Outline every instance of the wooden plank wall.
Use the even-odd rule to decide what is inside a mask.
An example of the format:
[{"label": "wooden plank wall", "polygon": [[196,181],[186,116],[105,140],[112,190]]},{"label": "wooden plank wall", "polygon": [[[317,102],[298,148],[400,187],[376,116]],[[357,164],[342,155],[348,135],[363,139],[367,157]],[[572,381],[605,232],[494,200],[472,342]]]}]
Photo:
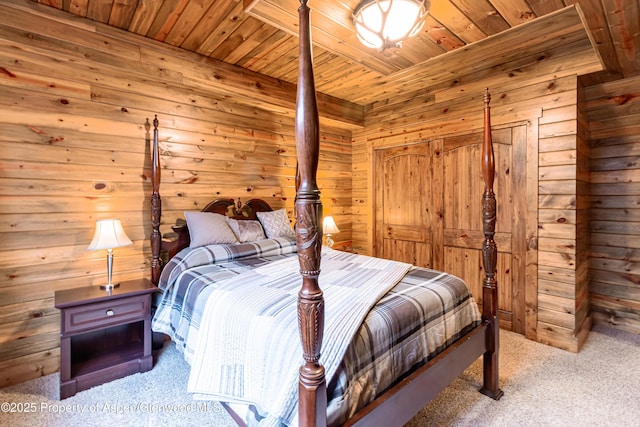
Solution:
[{"label": "wooden plank wall", "polygon": [[590,286],[592,311],[594,322],[633,332],[640,333],[640,108],[640,77],[627,79],[588,87],[585,92],[590,134],[591,156],[591,174],[590,227],[591,248],[590,259],[591,281]]},{"label": "wooden plank wall", "polygon": [[586,107],[585,90],[579,79],[578,82],[578,131],[576,143],[577,160],[576,165],[577,194],[576,213],[576,273],[576,319],[575,326],[579,349],[586,340],[592,325],[592,319],[590,307],[590,272],[589,268],[590,242],[589,220],[590,216],[589,202],[590,196],[590,169],[591,151],[589,143],[589,128]]},{"label": "wooden plank wall", "polygon": [[582,90],[576,78],[575,105],[561,108],[545,109],[539,123],[539,224],[538,259],[539,264],[538,279],[538,322],[537,333],[539,341],[572,351],[578,351],[586,339],[591,323],[588,313],[588,247],[586,199],[588,195],[588,158],[586,126],[580,100]]},{"label": "wooden plank wall", "polygon": [[[233,68],[225,68],[227,86],[206,82],[214,72],[199,56],[83,19],[71,18],[50,8],[46,14],[5,3],[0,8],[0,215],[0,387],[59,370],[59,315],[53,304],[54,290],[100,284],[106,280],[105,252],[86,250],[94,231],[96,218],[119,217],[133,245],[115,250],[114,280],[148,276],[150,220],[149,148],[145,143],[144,120],[158,114],[162,155],[163,233],[187,210],[198,210],[215,197],[265,198],[276,208],[285,207],[293,218],[295,159],[294,122],[295,86],[289,86],[270,96],[257,90],[270,83],[256,84],[247,73],[232,74]],[[349,244],[351,233],[351,132],[346,127],[323,124],[321,131],[321,154],[318,178],[326,214],[334,216],[341,231],[336,237],[338,243]],[[239,96],[234,95],[233,80],[238,87]]]},{"label": "wooden plank wall", "polygon": [[[522,205],[526,210],[526,242],[511,242],[527,246],[526,278],[519,278],[525,283],[517,285],[519,297],[526,299],[525,332],[527,337],[577,352],[586,336],[579,333],[586,320],[584,285],[587,261],[583,245],[576,255],[576,246],[584,244],[584,221],[577,217],[584,212],[577,209],[577,194],[584,191],[585,173],[581,171],[578,183],[578,79],[576,75],[560,76],[558,72],[564,66],[559,64],[554,74],[538,73],[534,70],[520,69],[518,79],[506,74],[501,80],[496,77],[429,93],[407,94],[370,106],[365,117],[365,129],[354,131],[353,162],[353,241],[357,252],[373,253],[371,230],[373,209],[371,205],[372,157],[374,148],[406,144],[437,137],[467,133],[482,127],[482,87],[489,86],[492,97],[492,123],[494,128],[520,122],[527,123],[527,149],[526,193]],[[560,57],[555,61],[568,60]]]},{"label": "wooden plank wall", "polygon": [[576,275],[577,261],[576,246],[578,217],[577,204],[577,136],[578,131],[577,106],[578,101],[577,78],[574,78],[573,104],[559,108],[543,108],[543,116],[539,121],[539,151],[538,174],[539,183],[538,272],[537,337],[542,342],[576,351],[578,346],[575,338],[576,322],[577,279]]}]

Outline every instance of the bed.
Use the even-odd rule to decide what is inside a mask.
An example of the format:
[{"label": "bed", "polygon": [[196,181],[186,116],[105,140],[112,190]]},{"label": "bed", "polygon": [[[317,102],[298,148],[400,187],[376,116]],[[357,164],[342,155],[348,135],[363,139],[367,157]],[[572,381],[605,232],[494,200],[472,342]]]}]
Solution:
[{"label": "bed", "polygon": [[244,202],[228,198],[216,199],[200,212],[185,212],[186,224],[173,227],[176,237],[170,241],[161,239],[160,161],[157,117],[153,122],[151,220],[151,278],[161,291],[153,321],[153,330],[169,336],[191,366],[189,390],[196,398],[222,401],[239,425],[296,425],[307,426],[342,425],[390,426],[405,423],[479,357],[483,356],[483,394],[497,400],[503,395],[498,383],[498,338],[495,225],[496,201],[493,191],[494,165],[490,126],[489,92],[484,97],[484,137],[482,157],[484,192],[481,197],[485,240],[482,246],[484,269],[482,314],[462,280],[449,274],[392,261],[332,250],[322,246],[322,207],[316,179],[319,150],[319,125],[312,66],[309,9],[305,1],[300,1],[300,51],[296,122],[297,175],[294,228],[289,224],[284,209],[273,209],[265,200],[255,199]]}]

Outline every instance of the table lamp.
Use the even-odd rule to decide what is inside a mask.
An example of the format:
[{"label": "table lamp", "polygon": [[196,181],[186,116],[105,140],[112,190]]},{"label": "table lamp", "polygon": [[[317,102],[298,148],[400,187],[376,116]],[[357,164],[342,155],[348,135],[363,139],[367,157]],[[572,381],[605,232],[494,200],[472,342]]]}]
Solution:
[{"label": "table lamp", "polygon": [[334,243],[333,238],[332,240],[331,235],[336,234],[340,232],[332,216],[325,216],[323,222],[323,232],[326,236],[326,245],[329,247],[333,247]]},{"label": "table lamp", "polygon": [[127,236],[124,231],[120,219],[105,219],[96,221],[96,227],[94,236],[87,250],[98,250],[107,249],[108,284],[99,286],[103,289],[110,291],[119,286],[119,283],[112,283],[113,252],[113,248],[125,246],[132,244],[132,242]]}]

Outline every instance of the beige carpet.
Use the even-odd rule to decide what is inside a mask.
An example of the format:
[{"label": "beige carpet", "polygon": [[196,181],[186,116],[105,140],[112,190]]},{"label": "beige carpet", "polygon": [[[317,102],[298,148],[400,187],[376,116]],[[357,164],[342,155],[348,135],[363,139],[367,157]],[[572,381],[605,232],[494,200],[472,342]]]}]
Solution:
[{"label": "beige carpet", "polygon": [[[575,354],[530,341],[519,335],[507,332],[501,332],[500,384],[506,395],[496,402],[477,392],[481,379],[481,366],[478,360],[409,423],[410,427],[433,426],[640,426],[640,335],[595,326],[582,352]],[[58,373],[0,390],[0,426],[187,426],[192,425],[235,426],[233,422],[217,403],[196,402],[185,392],[189,367],[171,344],[162,350],[152,371],[127,377],[80,393],[63,401],[58,401]]]},{"label": "beige carpet", "polygon": [[499,401],[495,401],[475,391],[480,387],[482,377],[481,360],[477,361],[418,414],[408,425],[412,427],[423,426],[596,426],[640,426],[640,335],[596,326],[591,332],[583,349],[577,354],[554,348],[525,339],[520,335],[507,332],[501,332],[500,371],[500,386],[505,394]]}]

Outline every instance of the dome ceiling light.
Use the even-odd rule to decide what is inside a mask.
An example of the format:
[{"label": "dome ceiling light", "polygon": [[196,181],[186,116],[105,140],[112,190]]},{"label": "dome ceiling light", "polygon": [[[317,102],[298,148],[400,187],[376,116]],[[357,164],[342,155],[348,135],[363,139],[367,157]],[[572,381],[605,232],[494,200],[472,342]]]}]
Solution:
[{"label": "dome ceiling light", "polygon": [[430,4],[430,0],[364,0],[356,7],[353,17],[358,39],[366,46],[374,48],[381,52],[388,48],[401,48],[403,40],[416,35],[423,27]]}]

